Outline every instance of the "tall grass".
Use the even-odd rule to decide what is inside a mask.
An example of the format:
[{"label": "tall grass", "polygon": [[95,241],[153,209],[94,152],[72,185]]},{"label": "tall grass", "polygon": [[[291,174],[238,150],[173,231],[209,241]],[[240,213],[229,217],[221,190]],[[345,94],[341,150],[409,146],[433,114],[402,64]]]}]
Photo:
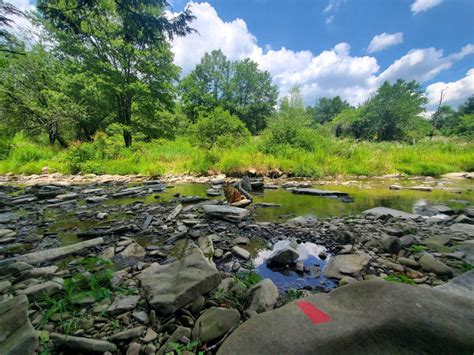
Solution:
[{"label": "tall grass", "polygon": [[127,174],[142,174],[152,176],[183,173],[200,174],[225,173],[231,175],[241,174],[251,169],[263,174],[276,170],[295,176],[319,177],[341,175],[360,175],[373,176],[391,173],[437,176],[448,172],[463,171],[474,171],[474,143],[452,139],[423,140],[415,144],[385,142],[381,143],[367,142],[358,142],[327,137],[315,136],[310,150],[292,147],[284,144],[273,147],[271,152],[262,148],[262,137],[253,137],[243,144],[229,148],[201,149],[182,136],[174,140],[155,140],[151,142],[137,142],[129,149],[124,148],[120,139],[99,135],[93,143],[72,144],[69,149],[63,150],[32,142],[18,134],[13,140],[5,159],[0,161],[0,173],[38,174],[45,165],[51,170],[64,173]]}]

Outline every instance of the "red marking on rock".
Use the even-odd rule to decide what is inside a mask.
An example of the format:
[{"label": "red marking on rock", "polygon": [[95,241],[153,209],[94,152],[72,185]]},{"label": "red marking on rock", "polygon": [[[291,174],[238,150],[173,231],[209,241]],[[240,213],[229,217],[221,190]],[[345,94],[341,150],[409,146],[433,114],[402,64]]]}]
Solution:
[{"label": "red marking on rock", "polygon": [[305,301],[298,301],[296,302],[298,306],[303,312],[314,324],[330,322],[331,318],[327,314],[315,307],[312,303]]}]

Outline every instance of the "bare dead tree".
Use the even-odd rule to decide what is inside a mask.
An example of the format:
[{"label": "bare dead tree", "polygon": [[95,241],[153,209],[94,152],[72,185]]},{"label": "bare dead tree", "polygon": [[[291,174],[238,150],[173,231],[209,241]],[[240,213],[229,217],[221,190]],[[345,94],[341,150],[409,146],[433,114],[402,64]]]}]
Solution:
[{"label": "bare dead tree", "polygon": [[434,114],[433,114],[431,119],[432,121],[432,127],[430,135],[431,139],[433,138],[436,129],[438,125],[441,114],[441,108],[443,104],[445,96],[447,92],[448,88],[446,87],[441,90],[437,109]]}]

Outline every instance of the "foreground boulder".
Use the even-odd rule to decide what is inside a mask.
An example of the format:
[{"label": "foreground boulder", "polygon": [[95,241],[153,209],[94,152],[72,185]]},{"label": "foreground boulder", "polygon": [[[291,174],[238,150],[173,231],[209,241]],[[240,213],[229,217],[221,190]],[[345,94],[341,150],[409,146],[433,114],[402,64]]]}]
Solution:
[{"label": "foreground boulder", "polygon": [[197,298],[213,290],[219,285],[221,281],[218,270],[199,252],[194,252],[180,260],[170,264],[165,265],[153,264],[148,268],[144,270],[138,278],[146,292],[147,300],[150,306],[154,308],[156,312],[162,315],[167,315],[192,302]]},{"label": "foreground boulder", "polygon": [[207,217],[221,219],[233,222],[239,222],[248,217],[250,213],[250,211],[246,209],[242,208],[223,205],[204,205],[202,208]]},{"label": "foreground boulder", "polygon": [[317,294],[291,303],[281,308],[258,315],[241,325],[223,344],[219,350],[218,355],[251,354],[378,354],[464,353],[469,354],[474,351],[474,337],[472,337],[472,326],[474,319],[474,301],[469,299],[434,289],[412,286],[404,284],[373,280],[353,283],[337,289],[327,294]]},{"label": "foreground boulder", "polygon": [[36,349],[38,346],[38,339],[36,333],[27,316],[28,306],[28,301],[26,295],[22,295],[0,302],[0,354],[5,355],[25,355],[34,354]]},{"label": "foreground boulder", "polygon": [[474,301],[474,270],[465,273],[452,279],[444,285],[438,286],[435,288],[437,289],[454,294],[470,298]]}]

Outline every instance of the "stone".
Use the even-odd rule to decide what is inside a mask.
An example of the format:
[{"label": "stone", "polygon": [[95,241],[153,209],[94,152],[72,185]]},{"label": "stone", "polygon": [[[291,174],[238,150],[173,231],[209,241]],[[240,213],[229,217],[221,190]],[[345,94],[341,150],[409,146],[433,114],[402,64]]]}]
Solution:
[{"label": "stone", "polygon": [[20,295],[0,302],[0,354],[11,355],[9,354],[28,355],[33,355],[39,344],[37,335],[27,315],[28,309],[28,298],[24,295]]},{"label": "stone", "polygon": [[221,281],[219,273],[215,266],[199,252],[194,252],[171,264],[161,265],[154,263],[143,271],[138,277],[145,291],[148,303],[153,308],[161,315],[168,315],[174,312],[178,309],[191,303],[198,297],[203,295],[211,291],[217,287]]},{"label": "stone", "polygon": [[413,235],[406,235],[402,237],[401,236],[400,241],[403,247],[408,247],[414,244],[417,244],[418,242],[417,238]]},{"label": "stone", "polygon": [[127,297],[116,297],[113,302],[106,311],[111,315],[118,315],[134,309],[140,299],[140,296],[131,296]]},{"label": "stone", "polygon": [[339,286],[343,286],[358,281],[354,278],[349,276],[345,276],[341,278],[339,282]]},{"label": "stone", "polygon": [[[474,348],[474,338],[472,334],[472,320],[474,316],[474,300],[454,295],[432,288],[419,287],[398,283],[375,280],[357,282],[338,288],[327,294],[322,293],[297,300],[277,309],[253,317],[238,327],[223,343],[217,353],[218,355],[239,354],[277,354],[281,355],[322,353],[327,354],[393,354],[408,353],[412,354],[437,353],[470,354]],[[330,318],[315,325],[302,309],[301,305],[306,308],[315,307]]]},{"label": "stone", "polygon": [[405,266],[412,267],[417,267],[419,266],[418,262],[412,259],[403,257],[399,257],[397,260],[398,263]]},{"label": "stone", "polygon": [[144,337],[143,336],[143,341],[144,343],[148,343],[152,342],[157,339],[158,335],[152,328],[147,328],[147,331]]},{"label": "stone", "polygon": [[104,340],[94,339],[87,338],[61,334],[57,333],[51,333],[50,338],[55,344],[58,348],[63,349],[68,349],[77,352],[77,351],[89,353],[102,353],[107,352],[115,353],[117,350],[117,346],[114,344]]},{"label": "stone", "polygon": [[437,286],[436,289],[440,290],[454,294],[474,300],[474,270],[471,270],[452,279],[448,282],[441,286]]},{"label": "stone", "polygon": [[277,250],[272,253],[268,258],[266,262],[268,266],[284,266],[292,263],[298,259],[299,258],[299,254],[298,253],[295,249],[290,246],[287,246],[282,249]]},{"label": "stone", "polygon": [[204,236],[198,238],[197,243],[202,252],[205,256],[212,257],[214,254],[214,249],[213,242],[211,236]]},{"label": "stone", "polygon": [[88,203],[99,203],[105,201],[107,198],[107,196],[91,196],[89,197],[88,197],[84,200]]},{"label": "stone", "polygon": [[148,324],[150,319],[149,318],[148,314],[144,311],[136,311],[132,313],[132,316],[133,318],[141,323],[146,324]]},{"label": "stone", "polygon": [[447,266],[443,263],[435,258],[432,254],[428,253],[425,252],[421,257],[419,260],[420,265],[423,270],[429,272],[433,272],[438,275],[452,275],[452,270]]},{"label": "stone", "polygon": [[249,300],[248,303],[249,304],[246,310],[247,313],[255,312],[260,313],[273,309],[277,302],[279,297],[279,293],[277,288],[271,279],[266,278],[261,281],[252,287],[247,291],[246,298]]},{"label": "stone", "polygon": [[159,349],[156,354],[157,355],[164,355],[170,353],[168,352],[173,352],[174,348],[170,347],[171,344],[176,342],[179,341],[184,338],[188,338],[188,340],[191,336],[191,330],[188,328],[180,326],[179,325],[176,329],[166,341]]},{"label": "stone", "polygon": [[240,222],[246,218],[250,215],[250,211],[244,208],[228,206],[224,205],[204,205],[202,208],[206,216],[210,218],[214,218],[226,220],[232,222]]},{"label": "stone", "polygon": [[329,262],[327,266],[324,270],[324,276],[330,278],[335,278],[340,279],[346,275],[355,276],[365,268],[369,262],[370,258],[371,257],[365,254],[360,255],[354,254],[350,254],[346,255],[338,255],[330,258]]},{"label": "stone", "polygon": [[101,212],[97,214],[96,217],[97,218],[102,220],[103,219],[109,218],[108,217],[108,213],[104,212]]},{"label": "stone", "polygon": [[458,232],[466,234],[471,237],[474,237],[474,225],[465,223],[456,223],[449,227],[452,231]]},{"label": "stone", "polygon": [[26,295],[30,301],[38,300],[46,295],[51,296],[59,292],[63,289],[64,285],[64,280],[61,278],[55,278],[49,281],[35,285],[30,286],[25,289],[21,290],[16,293]]},{"label": "stone", "polygon": [[398,210],[385,207],[376,207],[365,211],[363,211],[363,215],[364,214],[372,215],[378,217],[388,216],[403,219],[415,219],[417,216],[413,214]]},{"label": "stone", "polygon": [[312,216],[298,216],[287,221],[287,223],[291,225],[302,226],[313,224],[317,222],[317,218]]},{"label": "stone", "polygon": [[384,237],[380,240],[380,244],[383,249],[387,252],[392,254],[396,254],[397,253],[401,250],[402,246],[400,240],[396,237],[392,235],[389,235]]},{"label": "stone", "polygon": [[48,249],[22,255],[18,257],[2,260],[0,260],[0,267],[2,267],[6,264],[9,264],[15,261],[26,262],[32,265],[34,265],[49,261],[60,259],[74,253],[76,253],[88,248],[97,246],[104,243],[104,238],[96,238],[93,239],[74,244],[68,245],[63,247]]},{"label": "stone", "polygon": [[130,343],[127,350],[126,355],[139,355],[141,347],[141,344],[139,343],[134,342]]},{"label": "stone", "polygon": [[197,320],[192,331],[192,335],[194,339],[199,339],[203,345],[204,344],[212,342],[219,339],[233,329],[238,326],[240,319],[240,315],[238,311],[234,309],[212,307],[205,311]]},{"label": "stone", "polygon": [[438,213],[442,214],[451,215],[455,213],[455,210],[449,206],[438,204],[439,205],[435,205],[429,206]]},{"label": "stone", "polygon": [[0,281],[0,294],[1,294],[8,290],[11,286],[11,282],[9,281]]},{"label": "stone", "polygon": [[145,257],[146,253],[145,249],[142,246],[137,243],[131,243],[120,253],[118,254],[124,258],[132,258],[141,259]]},{"label": "stone", "polygon": [[341,197],[344,196],[348,196],[348,193],[336,191],[327,190],[323,190],[310,188],[296,188],[292,190],[293,195],[294,194],[298,194],[309,195],[326,197],[333,196]]},{"label": "stone", "polygon": [[146,328],[145,326],[134,327],[136,328],[127,329],[125,330],[114,334],[109,337],[110,342],[111,341],[119,341],[128,340],[140,337],[142,335]]},{"label": "stone", "polygon": [[235,255],[243,259],[248,260],[249,260],[251,255],[250,252],[238,246],[235,246],[231,248],[231,252]]}]

